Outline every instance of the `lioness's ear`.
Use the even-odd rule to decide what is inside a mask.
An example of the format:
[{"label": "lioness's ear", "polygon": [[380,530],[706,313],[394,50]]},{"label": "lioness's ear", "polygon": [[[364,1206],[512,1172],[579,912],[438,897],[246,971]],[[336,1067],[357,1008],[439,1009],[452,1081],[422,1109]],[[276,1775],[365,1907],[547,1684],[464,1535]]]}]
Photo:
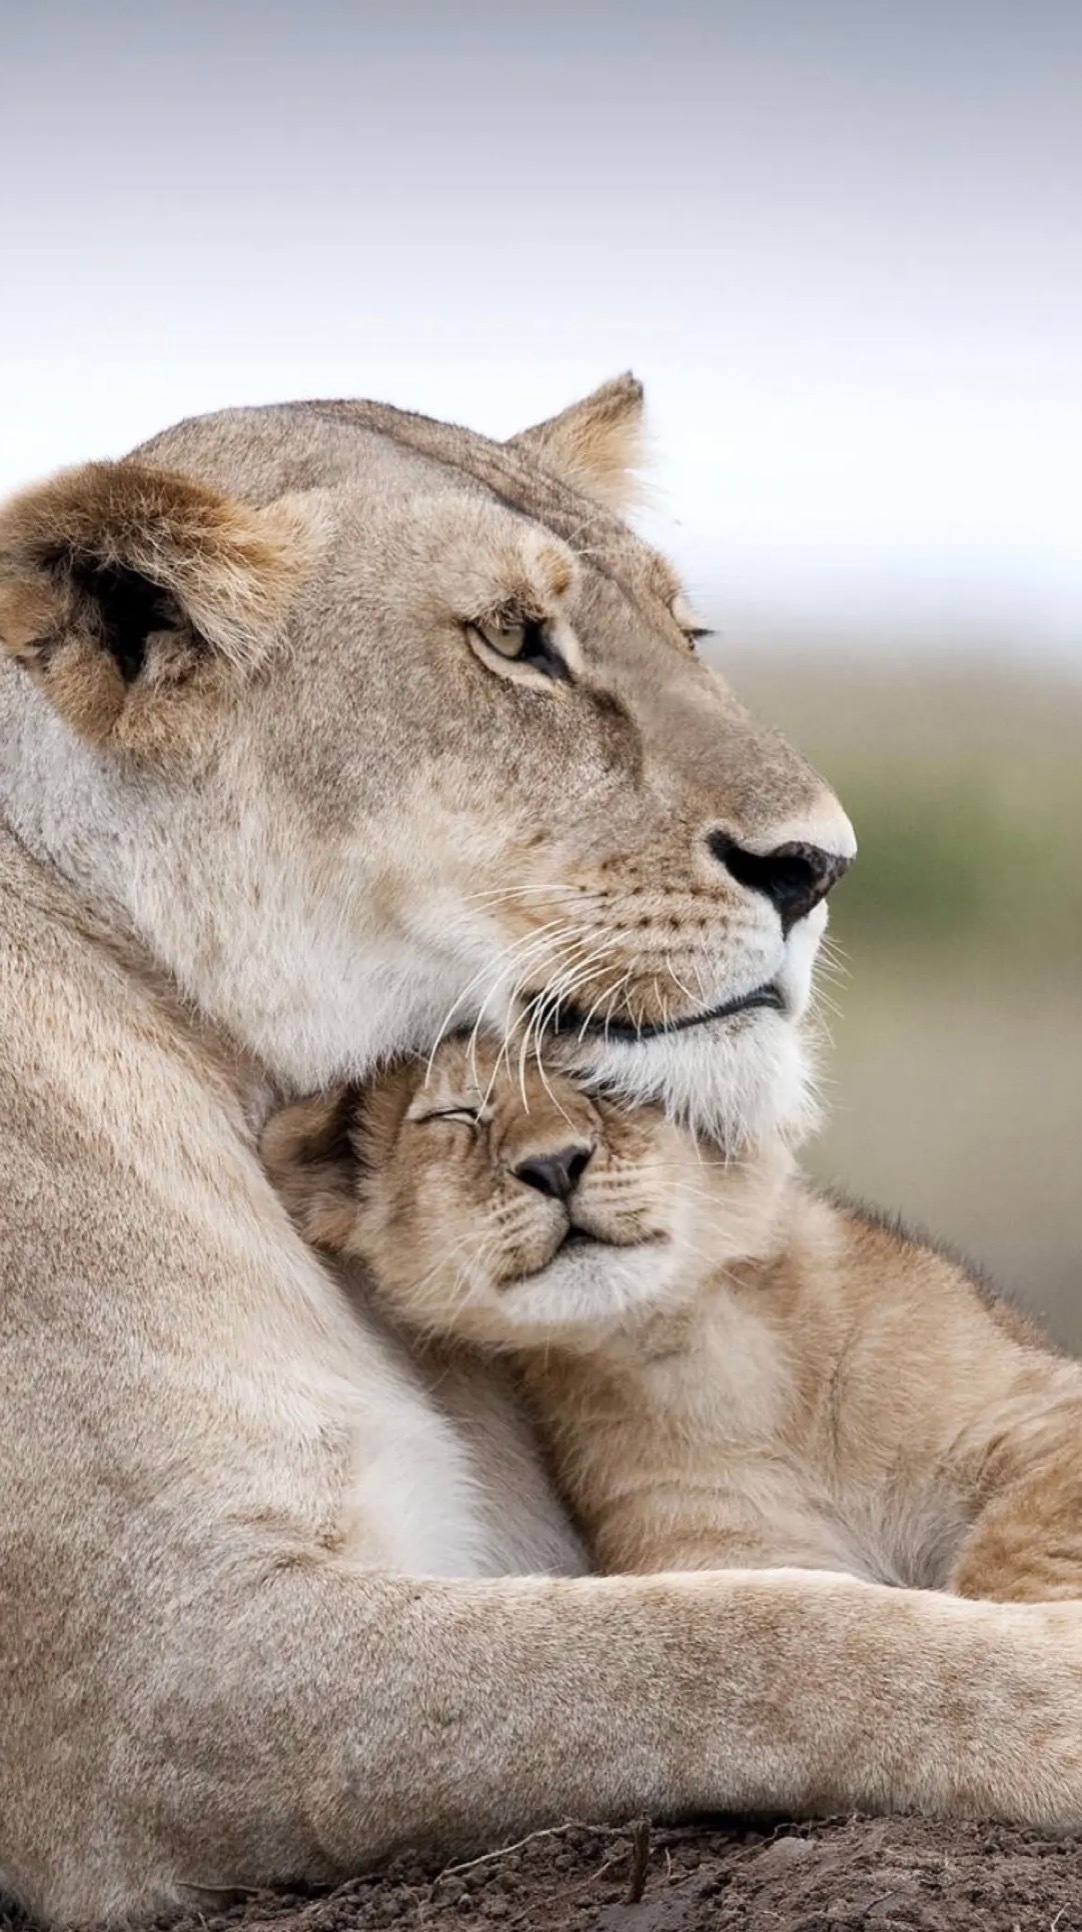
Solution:
[{"label": "lioness's ear", "polygon": [[92,742],[148,749],[164,736],[182,690],[212,688],[216,678],[242,676],[260,664],[272,648],[295,589],[313,560],[315,531],[294,499],[256,510],[181,476],[122,461],[86,465],[16,497],[0,512],[0,646],[32,675],[73,728]]},{"label": "lioness's ear", "polygon": [[588,496],[619,512],[627,508],[636,496],[635,471],[642,458],[643,385],[629,372],[607,383],[563,412],[512,437],[508,446],[534,454],[543,465]]},{"label": "lioness's ear", "polygon": [[260,1151],[265,1167],[298,1228],[310,1242],[337,1253],[347,1246],[356,1221],[361,1166],[352,1135],[359,1104],[357,1089],[345,1086],[283,1108],[269,1119],[261,1136]]}]

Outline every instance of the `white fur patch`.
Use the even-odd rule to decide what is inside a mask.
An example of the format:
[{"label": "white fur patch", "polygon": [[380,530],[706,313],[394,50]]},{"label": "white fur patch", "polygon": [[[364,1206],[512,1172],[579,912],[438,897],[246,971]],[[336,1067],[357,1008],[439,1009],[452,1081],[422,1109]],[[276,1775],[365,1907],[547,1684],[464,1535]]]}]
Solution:
[{"label": "white fur patch", "polygon": [[664,1296],[668,1276],[673,1272],[671,1243],[661,1250],[654,1243],[615,1251],[610,1244],[593,1243],[561,1252],[537,1277],[528,1277],[503,1290],[500,1300],[501,1314],[525,1342],[532,1328],[540,1328],[548,1337],[560,1330],[596,1329],[604,1333],[638,1310],[657,1304]]},{"label": "white fur patch", "polygon": [[355,1309],[364,1326],[366,1350],[376,1349],[380,1369],[365,1376],[363,1404],[355,1424],[355,1471],[345,1529],[355,1552],[366,1563],[408,1575],[465,1578],[519,1574],[580,1574],[587,1565],[563,1508],[545,1477],[513,1396],[502,1388],[496,1370],[477,1359],[460,1374],[449,1371],[428,1376],[371,1306]]}]

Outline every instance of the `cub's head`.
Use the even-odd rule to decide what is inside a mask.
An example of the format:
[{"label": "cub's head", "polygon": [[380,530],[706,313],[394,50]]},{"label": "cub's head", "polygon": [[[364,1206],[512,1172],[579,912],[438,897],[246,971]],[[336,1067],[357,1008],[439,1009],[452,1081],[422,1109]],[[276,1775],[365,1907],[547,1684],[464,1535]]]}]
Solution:
[{"label": "cub's head", "polygon": [[754,724],[695,650],[697,623],[670,567],[617,517],[639,421],[640,388],[628,377],[506,445],[369,404],[307,404],[231,412],[178,426],[124,461],[90,465],[16,499],[0,517],[0,795],[19,836],[138,932],[184,993],[296,1093],[363,1076],[393,1053],[429,1050],[442,1030],[482,1022],[633,1100],[659,1099],[735,1148],[800,1122],[803,1088],[800,1030],[828,890],[853,854],[852,831],[827,789],[777,735]]},{"label": "cub's head", "polygon": [[362,1089],[349,1087],[286,1107],[268,1122],[261,1145],[266,1166],[303,1234],[326,1251],[363,1261],[398,1318],[415,1330],[500,1347],[552,1341],[592,1343],[650,1311],[689,1295],[709,1269],[758,1252],[770,1233],[787,1163],[775,1152],[731,1167],[652,1107],[630,1112],[531,1062],[513,1066],[495,1042],[445,1041],[431,1063],[405,1061]]}]

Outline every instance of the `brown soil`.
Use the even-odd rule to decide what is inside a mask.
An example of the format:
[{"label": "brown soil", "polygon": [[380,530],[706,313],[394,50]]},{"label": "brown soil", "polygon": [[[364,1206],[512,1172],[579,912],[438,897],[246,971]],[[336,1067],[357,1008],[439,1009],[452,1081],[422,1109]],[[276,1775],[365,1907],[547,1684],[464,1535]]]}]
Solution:
[{"label": "brown soil", "polygon": [[[608,1830],[571,1826],[537,1835],[504,1851],[441,1870],[408,1858],[320,1897],[259,1893],[220,1916],[198,1914],[173,1922],[173,1932],[371,1932],[387,1927],[442,1932],[489,1924],[508,1932],[783,1932],[970,1932],[1082,1932],[1082,1842],[996,1826],[950,1825],[909,1818],[851,1819],[759,1830],[746,1827]],[[0,1912],[0,1932],[34,1932],[27,1922]]]}]

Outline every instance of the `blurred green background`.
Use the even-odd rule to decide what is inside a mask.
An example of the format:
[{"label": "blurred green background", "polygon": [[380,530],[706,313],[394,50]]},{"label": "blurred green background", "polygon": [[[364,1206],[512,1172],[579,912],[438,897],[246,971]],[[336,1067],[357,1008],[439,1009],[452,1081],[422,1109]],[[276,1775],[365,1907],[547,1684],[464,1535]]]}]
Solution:
[{"label": "blurred green background", "polygon": [[871,658],[811,650],[788,656],[719,654],[719,666],[752,708],[781,726],[837,788],[857,828],[861,856],[832,902],[831,936],[843,955],[843,973],[822,979],[828,1034],[823,1086],[830,1121],[808,1162],[818,1174],[956,1245],[1045,1321],[1060,1341],[1082,1351],[1082,681],[1020,660],[877,653]]}]

